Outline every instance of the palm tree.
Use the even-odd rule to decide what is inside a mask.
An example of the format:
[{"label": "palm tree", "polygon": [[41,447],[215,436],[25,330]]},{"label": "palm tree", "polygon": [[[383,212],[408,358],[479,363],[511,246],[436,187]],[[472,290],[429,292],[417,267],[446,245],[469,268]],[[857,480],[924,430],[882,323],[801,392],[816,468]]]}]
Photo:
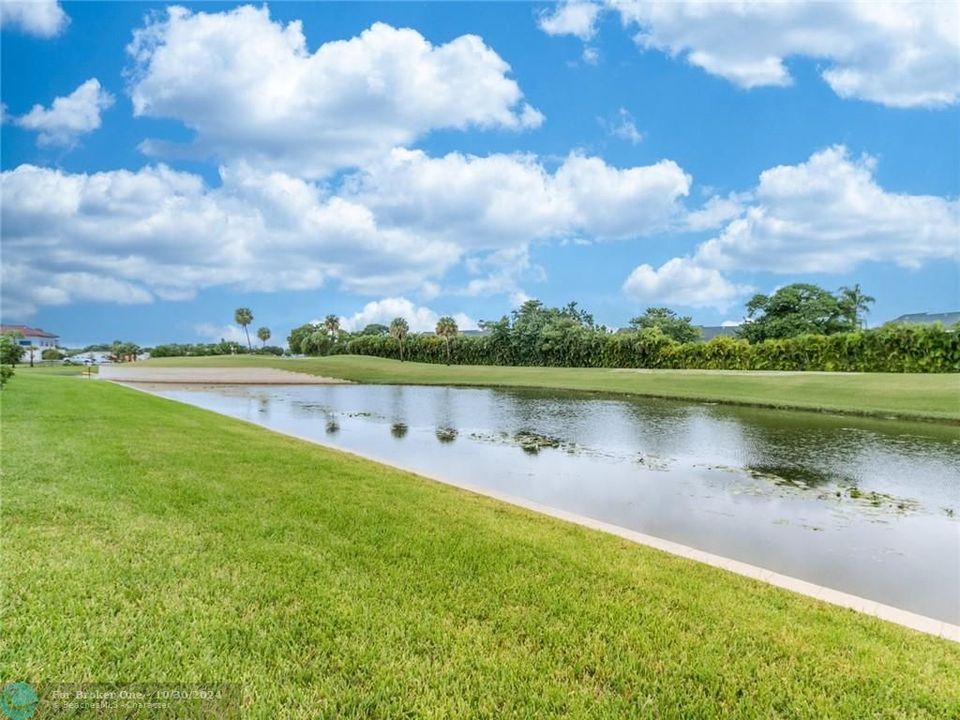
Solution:
[{"label": "palm tree", "polygon": [[389,330],[389,334],[399,342],[400,352],[400,361],[403,362],[403,343],[409,332],[409,326],[406,320],[401,317],[397,317],[390,323]]},{"label": "palm tree", "polygon": [[869,311],[870,307],[875,301],[874,297],[867,295],[863,292],[859,283],[857,283],[852,288],[843,286],[840,290],[840,304],[853,330],[854,329],[859,329],[865,324],[864,317]]},{"label": "palm tree", "polygon": [[257,335],[261,341],[263,346],[265,347],[266,343],[271,337],[271,332],[269,328],[265,327],[258,328]]},{"label": "palm tree", "polygon": [[335,314],[328,314],[323,322],[323,326],[329,336],[334,340],[340,328],[340,320]]},{"label": "palm tree", "polygon": [[248,308],[242,307],[235,310],[235,322],[243,328],[246,335],[248,345],[248,349],[252,351],[252,347],[249,334],[247,327],[253,322],[253,312]]},{"label": "palm tree", "polygon": [[456,322],[452,316],[444,316],[438,319],[436,327],[436,333],[439,337],[443,338],[446,348],[447,364],[450,365],[450,339],[456,336],[458,332],[458,328]]}]

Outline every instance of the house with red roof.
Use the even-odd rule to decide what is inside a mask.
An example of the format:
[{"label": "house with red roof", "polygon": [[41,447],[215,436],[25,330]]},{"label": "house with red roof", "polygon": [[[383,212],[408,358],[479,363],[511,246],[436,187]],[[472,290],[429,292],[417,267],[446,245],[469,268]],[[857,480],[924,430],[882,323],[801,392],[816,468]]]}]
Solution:
[{"label": "house with red roof", "polygon": [[26,348],[32,347],[40,349],[55,348],[58,346],[59,336],[41,329],[32,327],[25,325],[0,325],[0,335],[7,334],[13,334],[17,336],[16,341],[18,344]]}]

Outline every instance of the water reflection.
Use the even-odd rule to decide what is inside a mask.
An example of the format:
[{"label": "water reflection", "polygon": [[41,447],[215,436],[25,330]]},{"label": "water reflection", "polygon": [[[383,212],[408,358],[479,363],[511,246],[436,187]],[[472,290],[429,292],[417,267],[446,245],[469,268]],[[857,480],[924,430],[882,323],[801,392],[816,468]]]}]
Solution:
[{"label": "water reflection", "polygon": [[458,388],[344,385],[340,386],[178,388],[158,385],[160,393],[442,478],[524,498],[673,540],[952,622],[960,621],[960,436],[956,427],[703,404],[541,391]]}]

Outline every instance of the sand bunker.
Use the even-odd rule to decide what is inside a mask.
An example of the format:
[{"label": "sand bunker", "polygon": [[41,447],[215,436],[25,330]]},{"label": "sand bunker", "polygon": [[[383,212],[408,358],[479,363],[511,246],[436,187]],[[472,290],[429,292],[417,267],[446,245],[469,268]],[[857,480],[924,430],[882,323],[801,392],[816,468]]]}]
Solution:
[{"label": "sand bunker", "polygon": [[203,384],[285,385],[304,385],[341,384],[349,381],[272,368],[258,367],[241,368],[187,367],[158,367],[147,365],[127,364],[129,365],[104,365],[99,368],[100,379],[122,382],[144,383]]}]

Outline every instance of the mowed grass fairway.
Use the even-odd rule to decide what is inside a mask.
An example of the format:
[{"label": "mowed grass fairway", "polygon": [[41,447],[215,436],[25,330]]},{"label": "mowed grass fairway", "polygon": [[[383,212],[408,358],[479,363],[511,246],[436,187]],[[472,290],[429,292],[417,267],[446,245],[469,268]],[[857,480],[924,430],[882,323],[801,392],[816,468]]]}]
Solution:
[{"label": "mowed grass fairway", "polygon": [[0,394],[2,401],[2,628],[0,675],[33,683],[102,681],[113,682],[237,683],[245,716],[314,718],[591,717],[711,718],[740,717],[956,717],[960,710],[960,646],[673,556],[535,514],[355,457],[286,437],[237,421],[94,379],[21,373]]},{"label": "mowed grass fairway", "polygon": [[361,356],[340,355],[320,358],[294,359],[259,356],[234,356],[155,359],[146,363],[166,366],[229,367],[257,366],[272,367],[369,383],[462,385],[549,388],[607,392],[670,398],[869,415],[960,421],[960,374],[822,373],[743,371],[663,370],[467,366],[415,363]]}]

